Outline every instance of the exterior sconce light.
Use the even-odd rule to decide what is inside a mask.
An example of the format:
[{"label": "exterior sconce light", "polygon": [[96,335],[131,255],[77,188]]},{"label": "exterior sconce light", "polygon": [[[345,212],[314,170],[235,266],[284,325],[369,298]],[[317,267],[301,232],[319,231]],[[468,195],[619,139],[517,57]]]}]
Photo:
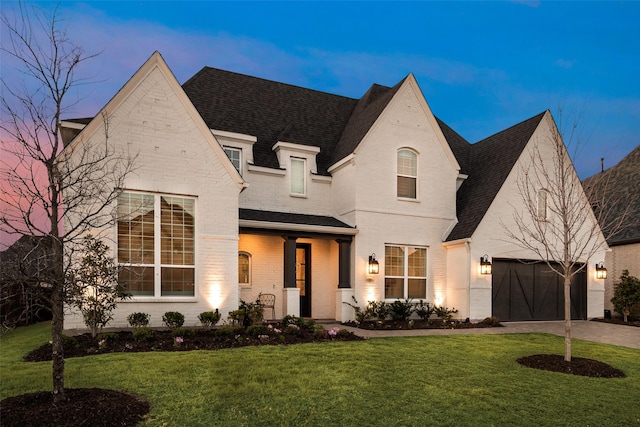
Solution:
[{"label": "exterior sconce light", "polygon": [[488,275],[492,274],[492,264],[489,260],[487,253],[480,258],[480,273],[484,275]]},{"label": "exterior sconce light", "polygon": [[598,263],[597,263],[595,267],[596,271],[596,279],[606,279],[607,277],[607,270],[604,266],[604,262],[602,261]]},{"label": "exterior sconce light", "polygon": [[379,264],[375,257],[375,253],[373,253],[373,254],[369,256],[368,262],[368,266],[367,270],[368,274],[378,274],[379,272]]}]

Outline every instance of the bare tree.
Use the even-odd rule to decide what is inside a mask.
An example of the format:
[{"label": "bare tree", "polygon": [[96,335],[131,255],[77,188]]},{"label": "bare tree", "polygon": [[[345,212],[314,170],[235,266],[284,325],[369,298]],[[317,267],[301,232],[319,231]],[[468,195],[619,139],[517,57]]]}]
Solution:
[{"label": "bare tree", "polygon": [[82,236],[88,232],[99,229],[113,222],[112,206],[125,177],[132,168],[135,157],[115,150],[109,142],[108,119],[105,113],[95,119],[104,123],[104,138],[94,138],[92,143],[84,141],[81,133],[69,147],[64,147],[60,132],[62,116],[69,113],[75,102],[69,100],[71,90],[89,82],[78,77],[77,72],[86,61],[95,58],[97,54],[88,54],[70,40],[56,9],[50,14],[20,4],[14,15],[3,13],[1,22],[3,27],[2,55],[14,64],[24,79],[19,83],[2,80],[2,157],[0,165],[0,180],[2,184],[2,215],[0,219],[0,231],[19,236],[46,235],[50,243],[45,254],[44,267],[23,272],[29,276],[29,283],[48,284],[51,289],[53,364],[52,372],[54,401],[64,400],[64,358],[62,336],[64,325],[64,309],[67,292],[65,278],[76,250],[81,247]]},{"label": "bare tree", "polygon": [[[522,248],[532,252],[563,280],[564,300],[565,361],[571,361],[571,303],[570,286],[573,277],[587,268],[587,262],[606,245],[606,237],[619,231],[628,215],[613,216],[609,204],[604,202],[607,186],[605,181],[584,190],[573,165],[564,142],[566,140],[569,145],[576,144],[578,124],[577,120],[572,122],[564,136],[552,121],[549,136],[534,143],[529,157],[519,172],[517,183],[518,190],[525,209],[514,208],[513,218],[517,227],[511,228],[502,223],[508,238]],[[605,236],[599,224],[609,224]],[[592,210],[592,204],[600,206],[596,211]]]}]

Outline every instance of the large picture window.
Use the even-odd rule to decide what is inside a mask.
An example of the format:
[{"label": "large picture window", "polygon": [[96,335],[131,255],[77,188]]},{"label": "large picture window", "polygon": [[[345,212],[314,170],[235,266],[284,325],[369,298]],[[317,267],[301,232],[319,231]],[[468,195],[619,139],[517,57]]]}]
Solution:
[{"label": "large picture window", "polygon": [[425,247],[421,247],[394,245],[387,245],[385,248],[385,299],[426,298],[427,255],[427,251]]},{"label": "large picture window", "polygon": [[397,197],[415,199],[417,198],[417,155],[414,151],[407,149],[399,149],[397,155]]},{"label": "large picture window", "polygon": [[195,296],[195,255],[194,230],[195,200],[191,198],[128,192],[122,192],[118,198],[118,263],[123,267],[118,276],[128,292],[135,296]]}]

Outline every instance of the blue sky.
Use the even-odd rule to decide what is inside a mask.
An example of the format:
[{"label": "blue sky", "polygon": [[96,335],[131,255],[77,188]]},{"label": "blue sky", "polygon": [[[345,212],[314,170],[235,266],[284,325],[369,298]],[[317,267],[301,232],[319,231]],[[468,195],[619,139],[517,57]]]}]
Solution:
[{"label": "blue sky", "polygon": [[[472,143],[550,108],[562,128],[577,120],[580,132],[570,148],[581,179],[600,171],[600,158],[605,157],[605,167],[611,167],[640,143],[640,2],[546,2],[528,1],[502,2],[182,2],[122,1],[84,2],[61,1],[59,13],[68,23],[69,35],[89,52],[104,51],[83,73],[97,82],[71,94],[79,100],[74,112],[77,117],[94,115],[156,49],[161,53],[181,83],[206,65],[351,97],[361,97],[371,84],[393,85],[410,73],[415,75],[432,111]],[[27,2],[51,10],[56,2]],[[13,72],[4,60],[1,72],[6,79]],[[18,3],[3,0],[2,9],[9,10]]]}]

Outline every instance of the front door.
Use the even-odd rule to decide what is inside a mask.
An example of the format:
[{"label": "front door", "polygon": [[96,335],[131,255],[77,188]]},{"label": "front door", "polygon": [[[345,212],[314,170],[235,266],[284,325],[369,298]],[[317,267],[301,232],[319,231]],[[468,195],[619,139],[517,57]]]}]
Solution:
[{"label": "front door", "polygon": [[296,285],[300,292],[300,317],[311,317],[311,244],[296,244]]}]

